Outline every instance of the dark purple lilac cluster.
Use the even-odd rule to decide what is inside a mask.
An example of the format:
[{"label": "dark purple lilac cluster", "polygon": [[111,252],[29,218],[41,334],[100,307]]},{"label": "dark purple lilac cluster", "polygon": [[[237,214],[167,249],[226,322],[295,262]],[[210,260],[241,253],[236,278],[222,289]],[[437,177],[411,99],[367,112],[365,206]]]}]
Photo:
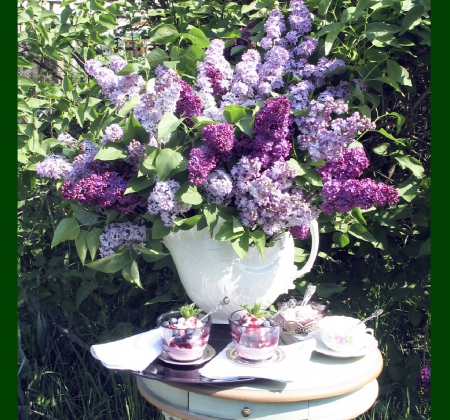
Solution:
[{"label": "dark purple lilac cluster", "polygon": [[431,383],[431,368],[429,363],[428,362],[421,370],[419,376],[417,380],[418,386],[419,387],[423,389],[426,395],[429,395],[430,391]]},{"label": "dark purple lilac cluster", "polygon": [[175,113],[178,117],[182,117],[186,118],[184,121],[187,126],[192,127],[193,123],[190,117],[195,116],[201,115],[202,111],[202,104],[201,100],[195,93],[192,87],[183,80],[180,81],[181,88],[180,95],[178,100],[176,104],[176,108]]},{"label": "dark purple lilac cluster", "polygon": [[258,157],[261,162],[264,169],[272,166],[275,162],[286,160],[289,156],[291,148],[291,140],[293,132],[293,120],[290,113],[291,107],[290,101],[285,97],[278,97],[270,100],[266,100],[263,108],[257,112],[254,123],[252,152],[250,154],[251,157]]},{"label": "dark purple lilac cluster", "polygon": [[323,181],[323,186],[322,193],[323,201],[320,208],[324,213],[330,215],[336,210],[342,213],[348,212],[355,207],[359,207],[362,209],[367,209],[373,206],[395,205],[398,200],[398,191],[394,188],[382,183],[377,183],[371,179],[364,179],[358,180],[357,177],[361,176],[363,171],[369,164],[363,148],[356,147],[345,149],[341,157],[329,158],[324,166],[318,169]]},{"label": "dark purple lilac cluster", "polygon": [[61,188],[62,197],[67,200],[75,200],[84,205],[100,206],[107,210],[115,210],[128,214],[135,210],[145,208],[147,202],[145,198],[132,194],[124,194],[128,183],[134,173],[132,167],[127,163],[123,161],[103,162],[105,161],[90,161],[84,167],[84,175],[76,180],[69,180],[65,181]]},{"label": "dark purple lilac cluster", "polygon": [[200,148],[195,148],[191,150],[188,166],[189,176],[190,182],[198,186],[202,185],[205,181],[208,174],[219,165],[227,161],[230,157],[236,141],[233,131],[233,125],[226,123],[221,123],[217,124],[209,124],[202,129],[202,137],[205,145]]}]

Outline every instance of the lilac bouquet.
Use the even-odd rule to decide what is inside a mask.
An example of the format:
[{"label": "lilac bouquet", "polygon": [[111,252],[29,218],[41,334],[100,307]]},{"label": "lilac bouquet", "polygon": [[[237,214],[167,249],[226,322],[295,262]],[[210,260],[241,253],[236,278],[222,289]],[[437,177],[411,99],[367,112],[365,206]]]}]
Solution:
[{"label": "lilac bouquet", "polygon": [[[58,137],[63,147],[73,151],[71,160],[62,155],[51,154],[35,166],[39,176],[62,180],[61,195],[71,202],[76,216],[83,211],[106,217],[87,233],[98,237],[100,257],[110,259],[127,249],[152,261],[164,254],[151,245],[173,230],[208,227],[212,233],[220,218],[224,220],[215,239],[229,240],[240,248],[241,259],[254,241],[262,254],[265,244],[286,230],[296,238],[307,239],[311,220],[317,219],[320,211],[330,216],[335,211],[345,213],[356,207],[363,209],[396,204],[398,197],[397,189],[361,176],[369,163],[363,147],[356,139],[367,131],[376,129],[373,121],[358,112],[349,110],[348,100],[352,87],[366,88],[359,79],[332,84],[332,74],[343,74],[345,64],[342,60],[323,57],[311,60],[319,42],[311,36],[311,15],[302,0],[290,0],[290,14],[274,8],[264,23],[264,36],[256,42],[246,43],[240,61],[233,66],[226,58],[229,54],[222,39],[213,39],[204,52],[204,58],[198,64],[195,82],[177,73],[175,63],[167,62],[153,67],[149,81],[143,78],[136,67],[117,56],[112,56],[108,67],[95,60],[85,62],[86,73],[96,80],[104,97],[113,103],[123,121],[106,126],[102,139],[75,139],[65,132]],[[241,33],[247,37],[255,31],[253,23]]]}]

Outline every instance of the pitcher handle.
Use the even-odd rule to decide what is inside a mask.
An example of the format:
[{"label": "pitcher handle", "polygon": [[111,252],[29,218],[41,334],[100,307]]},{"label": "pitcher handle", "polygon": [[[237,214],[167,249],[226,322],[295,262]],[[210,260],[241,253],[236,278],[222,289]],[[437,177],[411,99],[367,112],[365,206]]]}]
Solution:
[{"label": "pitcher handle", "polygon": [[311,250],[310,255],[306,263],[302,269],[296,272],[296,278],[307,273],[311,270],[316,259],[318,253],[319,241],[319,228],[318,224],[316,220],[312,220],[310,223],[310,230],[312,242]]}]

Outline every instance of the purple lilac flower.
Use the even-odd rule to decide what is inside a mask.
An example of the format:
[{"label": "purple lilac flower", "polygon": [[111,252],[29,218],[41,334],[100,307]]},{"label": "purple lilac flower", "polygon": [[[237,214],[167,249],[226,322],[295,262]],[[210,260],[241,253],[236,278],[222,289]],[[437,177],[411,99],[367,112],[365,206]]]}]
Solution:
[{"label": "purple lilac flower", "polygon": [[259,93],[262,97],[266,97],[274,90],[284,86],[284,82],[282,77],[285,64],[289,59],[289,54],[287,50],[280,46],[275,46],[265,53],[264,62],[260,67],[259,72],[259,81],[257,89]]},{"label": "purple lilac flower", "polygon": [[141,93],[145,91],[146,85],[145,81],[137,72],[133,72],[123,76],[119,76],[116,89],[109,95],[109,99],[113,102],[117,110],[119,110],[122,108],[126,101],[131,99],[134,97],[138,98]]},{"label": "purple lilac flower", "polygon": [[161,180],[156,179],[156,183],[152,192],[148,198],[148,205],[147,209],[150,214],[159,214],[166,227],[171,227],[175,218],[180,214],[184,213],[190,209],[190,205],[179,201],[175,199],[175,194],[181,185],[179,183],[173,180],[159,181]]},{"label": "purple lilac flower", "polygon": [[96,60],[87,60],[84,67],[86,72],[91,76],[95,78],[98,84],[101,88],[104,95],[108,97],[117,88],[118,78],[112,70],[104,67],[102,63]]},{"label": "purple lilac flower", "polygon": [[115,73],[119,72],[124,67],[127,65],[127,61],[122,58],[118,56],[111,56],[110,63],[110,69]]},{"label": "purple lilac flower", "polygon": [[256,24],[256,22],[251,22],[245,27],[238,28],[241,33],[241,37],[235,39],[233,45],[230,46],[224,49],[224,57],[229,61],[230,61],[232,57],[231,52],[232,48],[236,46],[242,45],[243,46],[254,45],[254,41],[248,41],[248,40],[252,35],[252,34],[249,30],[253,28]]},{"label": "purple lilac flower", "polygon": [[278,97],[266,101],[263,108],[256,113],[254,124],[252,149],[251,156],[260,158],[263,168],[267,168],[276,161],[281,160],[285,160],[289,155],[291,146],[290,139],[292,135],[292,117],[290,114],[290,101],[285,97]]},{"label": "purple lilac flower", "polygon": [[75,147],[77,142],[70,134],[66,133],[60,133],[62,134],[58,135],[57,140],[63,144],[65,146],[71,148]]},{"label": "purple lilac flower", "polygon": [[297,32],[299,36],[301,36],[311,31],[311,17],[309,12],[307,8],[304,4],[304,0],[290,0],[290,6],[292,10],[291,14],[288,19],[292,30],[293,31]]},{"label": "purple lilac flower", "polygon": [[75,200],[85,205],[98,205],[107,210],[116,210],[128,214],[138,208],[143,208],[146,202],[145,198],[132,194],[124,195],[129,180],[124,178],[118,173],[105,170],[98,173],[92,173],[90,176],[82,178],[74,182],[66,181],[61,188],[61,193],[63,198],[69,200]]},{"label": "purple lilac flower", "polygon": [[124,130],[117,124],[111,124],[105,128],[105,132],[103,137],[100,143],[100,146],[104,146],[107,142],[112,142],[119,141],[123,139]]},{"label": "purple lilac flower", "polygon": [[185,122],[187,126],[193,127],[193,122],[189,118],[189,117],[201,115],[202,108],[202,104],[201,100],[195,93],[192,87],[185,82],[184,80],[180,80],[181,89],[179,98],[176,104],[176,108],[175,113],[178,117],[186,117]]},{"label": "purple lilac flower", "polygon": [[431,379],[431,368],[429,363],[428,362],[421,370],[418,378],[417,381],[419,387],[424,389],[426,395],[429,395],[430,391]]},{"label": "purple lilac flower", "polygon": [[195,148],[191,150],[188,164],[189,180],[192,184],[198,186],[202,185],[205,181],[207,176],[212,170],[216,168],[217,164],[217,159],[213,152],[208,148],[203,147],[199,148]]},{"label": "purple lilac flower", "polygon": [[247,50],[242,56],[242,58],[240,62],[236,64],[234,76],[231,83],[230,91],[222,97],[222,107],[233,104],[248,106],[254,105],[255,90],[256,90],[259,80],[259,76],[258,72],[261,65],[261,58],[259,54],[256,50]]},{"label": "purple lilac flower", "polygon": [[146,150],[144,145],[135,139],[134,139],[126,146],[128,154],[127,158],[125,158],[125,161],[130,164],[133,169],[133,171],[138,172],[142,158],[146,158],[147,156]]},{"label": "purple lilac flower", "polygon": [[236,142],[236,140],[233,131],[233,125],[226,123],[221,123],[217,124],[209,124],[202,128],[202,137],[204,141],[204,146],[211,151],[214,155],[218,164],[225,162],[230,158],[231,152]]},{"label": "purple lilac flower", "polygon": [[294,53],[295,55],[308,57],[312,55],[312,54],[316,49],[318,44],[318,40],[309,36],[305,36],[302,42],[297,46],[293,48]]},{"label": "purple lilac flower", "polygon": [[55,180],[62,179],[69,174],[72,168],[72,164],[63,156],[52,154],[46,156],[43,162],[37,162],[35,165],[35,170],[39,177],[45,177],[55,179]]},{"label": "purple lilac flower", "polygon": [[325,165],[316,169],[324,182],[334,179],[339,180],[343,180],[357,178],[361,176],[365,168],[369,167],[370,163],[366,156],[365,149],[361,147],[355,147],[351,148],[346,148],[341,156],[334,156],[328,159]]},{"label": "purple lilac flower", "polygon": [[299,240],[304,240],[308,238],[310,234],[310,228],[308,224],[303,224],[305,225],[297,226],[293,226],[290,228],[290,232],[294,238],[301,239]]},{"label": "purple lilac flower", "polygon": [[348,99],[349,95],[349,83],[347,82],[342,82],[337,86],[328,86],[322,93],[321,92],[317,98],[318,101],[323,102],[325,101],[327,97],[334,98],[335,100],[337,99],[341,99],[345,100]]},{"label": "purple lilac flower", "polygon": [[278,45],[284,32],[285,32],[286,28],[283,13],[278,9],[273,9],[270,13],[264,25],[264,29],[267,35],[261,39],[260,44],[263,49],[268,50],[272,48],[273,46]]},{"label": "purple lilac flower", "polygon": [[157,135],[158,123],[165,114],[175,113],[182,88],[181,78],[174,70],[165,68],[164,66],[158,66],[156,70],[157,80],[153,90],[140,95],[140,100],[134,109],[133,114],[136,119],[150,135],[150,145],[157,145],[156,139]]},{"label": "purple lilac flower", "polygon": [[203,115],[211,118],[217,121],[225,121],[225,120],[219,107],[222,96],[228,89],[230,85],[233,76],[233,72],[229,63],[224,57],[224,42],[219,39],[213,39],[205,52],[205,60],[197,65],[197,86],[200,90],[198,94],[201,100],[204,110]]},{"label": "purple lilac flower", "polygon": [[271,236],[289,227],[310,223],[311,219],[317,217],[317,212],[305,202],[302,192],[295,185],[295,169],[287,162],[278,161],[269,169],[260,172],[262,166],[258,158],[249,158],[244,156],[232,169],[231,173],[235,186],[235,202],[240,214],[240,218],[243,225],[252,228],[256,225],[260,226],[266,235]]},{"label": "purple lilac flower", "polygon": [[202,185],[206,192],[206,197],[208,201],[218,204],[227,205],[231,202],[233,186],[232,180],[229,174],[221,169],[211,171]]},{"label": "purple lilac flower", "polygon": [[293,110],[301,110],[307,108],[309,104],[309,97],[310,93],[315,89],[311,82],[304,80],[290,86],[289,91],[290,96],[291,94],[291,106]]},{"label": "purple lilac flower", "polygon": [[146,238],[146,230],[145,226],[139,226],[128,221],[121,223],[109,223],[99,238],[100,243],[99,252],[101,257],[103,258],[114,254],[114,248],[123,245],[130,247],[137,245],[144,247]]},{"label": "purple lilac flower", "polygon": [[300,148],[309,152],[313,161],[318,161],[326,159],[333,156],[340,156],[344,147],[351,143],[355,138],[357,132],[363,132],[366,130],[375,129],[375,125],[369,118],[360,115],[357,111],[345,119],[341,118],[333,119],[332,114],[342,114],[348,111],[348,105],[341,101],[336,101],[331,97],[326,97],[324,102],[313,100],[310,103],[311,110],[309,115],[304,117],[296,117],[294,120],[298,127],[301,133],[297,138]]}]

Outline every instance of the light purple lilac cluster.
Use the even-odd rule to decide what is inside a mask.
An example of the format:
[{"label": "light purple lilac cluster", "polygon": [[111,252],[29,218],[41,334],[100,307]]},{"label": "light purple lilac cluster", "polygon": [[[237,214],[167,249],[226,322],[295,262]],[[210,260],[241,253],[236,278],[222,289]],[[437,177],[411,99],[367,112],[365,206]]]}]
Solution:
[{"label": "light purple lilac cluster", "polygon": [[122,108],[126,101],[139,96],[145,89],[146,84],[144,79],[136,72],[127,73],[129,74],[122,76],[115,75],[128,63],[118,56],[112,56],[110,62],[110,68],[105,68],[100,61],[94,60],[87,60],[85,64],[85,70],[90,76],[94,77],[101,88],[103,94],[111,100],[119,111]]},{"label": "light purple lilac cluster", "polygon": [[147,205],[148,203],[147,209],[149,213],[154,215],[159,214],[166,227],[170,227],[174,225],[173,221],[177,216],[186,212],[190,209],[190,205],[179,201],[175,199],[175,194],[181,185],[177,182],[172,180],[161,181],[155,178],[155,185],[151,194],[149,195]]},{"label": "light purple lilac cluster", "polygon": [[[174,114],[177,108],[177,104],[182,90],[181,77],[173,70],[160,65],[155,70],[157,78],[155,85],[152,90],[142,93],[139,97],[139,101],[133,112],[134,116],[137,120],[150,135],[149,144],[153,146],[159,146],[157,139],[158,124],[165,114]],[[164,144],[164,138],[160,141]]]},{"label": "light purple lilac cluster", "polygon": [[43,162],[37,162],[35,165],[35,170],[39,177],[44,177],[53,179],[57,180],[66,177],[70,173],[72,169],[72,165],[67,158],[63,156],[54,154],[51,154],[46,156]]},{"label": "light purple lilac cluster", "polygon": [[99,251],[101,257],[106,257],[114,254],[114,249],[119,246],[123,245],[134,248],[135,245],[145,247],[146,235],[146,228],[142,225],[137,225],[127,221],[128,222],[116,223],[109,223],[99,237],[100,244]]},{"label": "light purple lilac cluster", "polygon": [[200,148],[195,148],[191,150],[188,166],[189,176],[189,181],[196,186],[202,185],[205,181],[209,173],[218,166],[226,162],[230,157],[233,149],[236,143],[236,139],[233,132],[233,125],[226,123],[221,123],[217,124],[209,124],[203,127],[202,134],[204,145]]},{"label": "light purple lilac cluster", "polygon": [[347,118],[335,118],[333,114],[338,115],[345,114],[348,110],[348,106],[344,101],[336,100],[332,96],[327,96],[323,102],[315,100],[311,100],[309,104],[310,108],[309,115],[302,117],[296,117],[295,120],[301,134],[297,138],[300,149],[308,151],[313,161],[318,161],[327,159],[337,155],[341,155],[343,149],[353,142],[357,133],[376,129],[375,123],[365,116],[356,111]]},{"label": "light purple lilac cluster", "polygon": [[345,213],[356,207],[363,209],[367,209],[373,206],[380,206],[397,204],[398,198],[398,191],[394,188],[382,183],[377,183],[371,179],[355,179],[362,175],[364,169],[369,166],[369,162],[366,156],[364,149],[360,147],[346,148],[341,157],[334,157],[327,160],[326,164],[318,169],[323,181],[323,186],[322,193],[323,201],[320,208],[324,213],[330,215],[336,210],[340,212]]}]

